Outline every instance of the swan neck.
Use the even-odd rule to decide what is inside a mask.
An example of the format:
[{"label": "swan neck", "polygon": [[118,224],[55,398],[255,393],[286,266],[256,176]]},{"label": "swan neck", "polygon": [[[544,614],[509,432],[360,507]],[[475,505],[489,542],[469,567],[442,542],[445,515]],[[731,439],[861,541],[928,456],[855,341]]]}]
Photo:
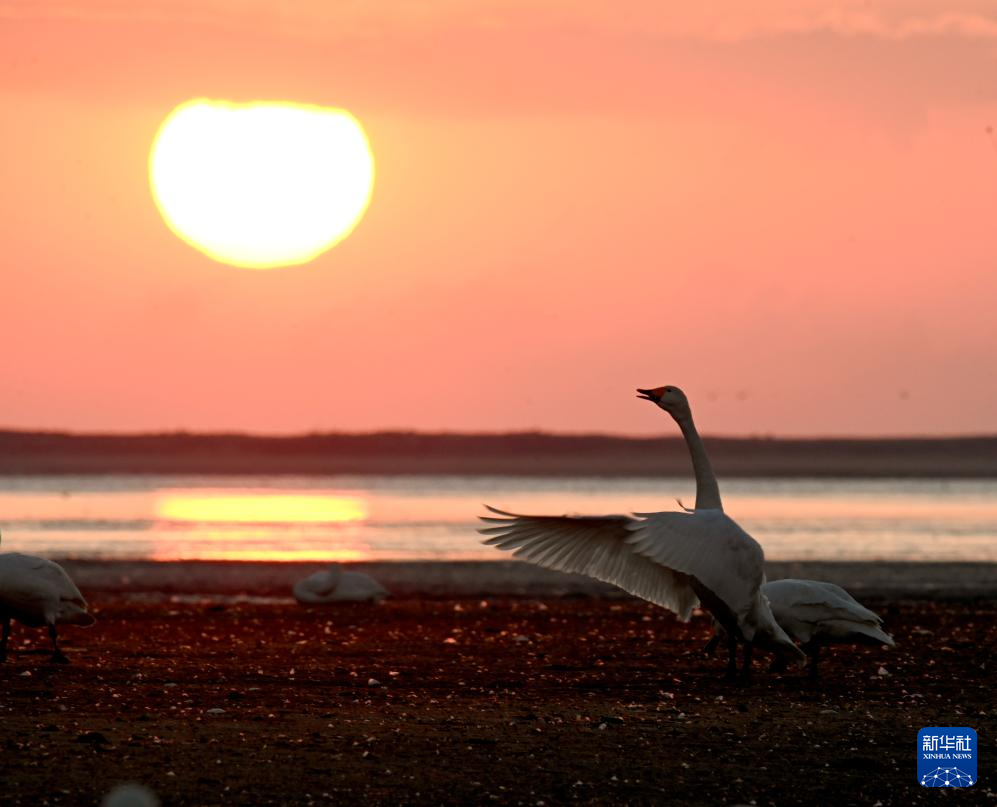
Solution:
[{"label": "swan neck", "polygon": [[704,445],[691,416],[690,415],[677,420],[689,449],[696,482],[696,509],[723,509],[717,480]]}]

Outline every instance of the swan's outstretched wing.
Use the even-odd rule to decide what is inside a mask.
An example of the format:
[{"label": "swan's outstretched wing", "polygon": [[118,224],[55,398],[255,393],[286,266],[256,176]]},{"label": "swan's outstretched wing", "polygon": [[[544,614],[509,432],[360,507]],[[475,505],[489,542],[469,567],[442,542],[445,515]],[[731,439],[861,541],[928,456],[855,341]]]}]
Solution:
[{"label": "swan's outstretched wing", "polygon": [[760,545],[721,510],[702,509],[691,512],[669,512],[637,514],[638,519],[629,521],[626,527],[630,534],[626,541],[638,553],[666,567],[693,577],[727,605],[742,626],[757,605],[759,589],[764,579],[764,556]]},{"label": "swan's outstretched wing", "polygon": [[488,537],[482,542],[504,550],[512,550],[515,557],[545,568],[586,575],[615,585],[630,593],[671,610],[683,620],[687,621],[698,601],[686,576],[635,551],[630,543],[632,518],[619,515],[597,517],[569,516],[539,516],[519,515],[495,509],[486,505],[487,509],[499,517],[481,517],[483,521],[492,525],[479,531]]}]

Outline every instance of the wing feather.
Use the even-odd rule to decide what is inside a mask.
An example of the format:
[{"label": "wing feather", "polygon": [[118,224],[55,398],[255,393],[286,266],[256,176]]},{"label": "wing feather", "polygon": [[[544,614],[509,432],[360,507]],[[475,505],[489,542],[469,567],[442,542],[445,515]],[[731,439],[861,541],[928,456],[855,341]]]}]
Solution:
[{"label": "wing feather", "polygon": [[764,579],[764,554],[758,543],[722,511],[701,509],[693,512],[667,512],[644,514],[627,525],[630,532],[628,543],[638,553],[662,565],[693,577],[725,603],[742,625],[756,604],[760,587]]},{"label": "wing feather", "polygon": [[632,594],[671,610],[686,621],[698,601],[686,575],[635,552],[629,542],[632,517],[617,515],[600,517],[584,516],[533,516],[510,513],[486,505],[487,509],[501,517],[481,516],[485,523],[498,525],[481,528],[480,532],[488,537],[483,540],[484,544],[512,552],[514,557],[548,569],[581,574],[615,585]]}]

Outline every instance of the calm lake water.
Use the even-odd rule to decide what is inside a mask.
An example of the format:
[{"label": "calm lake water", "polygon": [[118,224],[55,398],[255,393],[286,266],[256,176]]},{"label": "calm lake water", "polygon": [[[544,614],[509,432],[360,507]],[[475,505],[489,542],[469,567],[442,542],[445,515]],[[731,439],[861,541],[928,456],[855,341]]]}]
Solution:
[{"label": "calm lake water", "polygon": [[[517,512],[540,514],[604,514],[676,509],[676,496],[691,507],[695,490],[691,479],[635,479],[419,476],[229,477],[155,476],[0,477],[0,551],[20,551],[53,557],[134,559],[319,560],[408,560],[505,559],[509,555],[481,545],[476,530],[484,502]],[[997,480],[872,480],[754,479],[723,482],[725,509],[763,545],[769,560],[840,560],[997,561]]]}]

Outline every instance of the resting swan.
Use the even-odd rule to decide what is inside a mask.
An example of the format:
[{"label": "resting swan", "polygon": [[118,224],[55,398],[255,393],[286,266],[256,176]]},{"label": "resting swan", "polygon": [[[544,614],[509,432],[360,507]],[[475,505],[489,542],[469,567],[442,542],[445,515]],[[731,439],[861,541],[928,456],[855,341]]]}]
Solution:
[{"label": "resting swan", "polygon": [[589,517],[518,515],[486,506],[496,517],[480,517],[492,525],[479,531],[489,537],[483,542],[504,550],[513,550],[516,557],[549,569],[583,574],[618,586],[628,592],[673,611],[682,621],[688,621],[694,607],[700,602],[728,632],[732,648],[726,676],[736,676],[736,642],[745,643],[742,679],[749,679],[753,645],[795,657],[802,666],[806,657],[776,622],[760,589],[764,579],[764,556],[759,544],[721,510],[719,489],[684,395],[675,387],[638,390],[640,396],[657,404],[676,419],[689,446],[697,481],[696,509],[692,512],[667,512]]},{"label": "resting swan", "polygon": [[94,624],[95,618],[87,612],[87,604],[79,590],[61,566],[47,559],[16,553],[0,553],[0,622],[3,626],[0,641],[0,663],[6,661],[12,619],[30,627],[47,626],[54,650],[50,662],[64,664],[70,662],[58,646],[56,624],[74,624],[86,627]]},{"label": "resting swan", "polygon": [[314,573],[297,582],[292,589],[297,602],[308,604],[351,601],[355,602],[368,601],[377,601],[389,596],[389,592],[372,578],[362,573],[351,571],[343,571],[338,564],[331,564],[326,570]]}]

